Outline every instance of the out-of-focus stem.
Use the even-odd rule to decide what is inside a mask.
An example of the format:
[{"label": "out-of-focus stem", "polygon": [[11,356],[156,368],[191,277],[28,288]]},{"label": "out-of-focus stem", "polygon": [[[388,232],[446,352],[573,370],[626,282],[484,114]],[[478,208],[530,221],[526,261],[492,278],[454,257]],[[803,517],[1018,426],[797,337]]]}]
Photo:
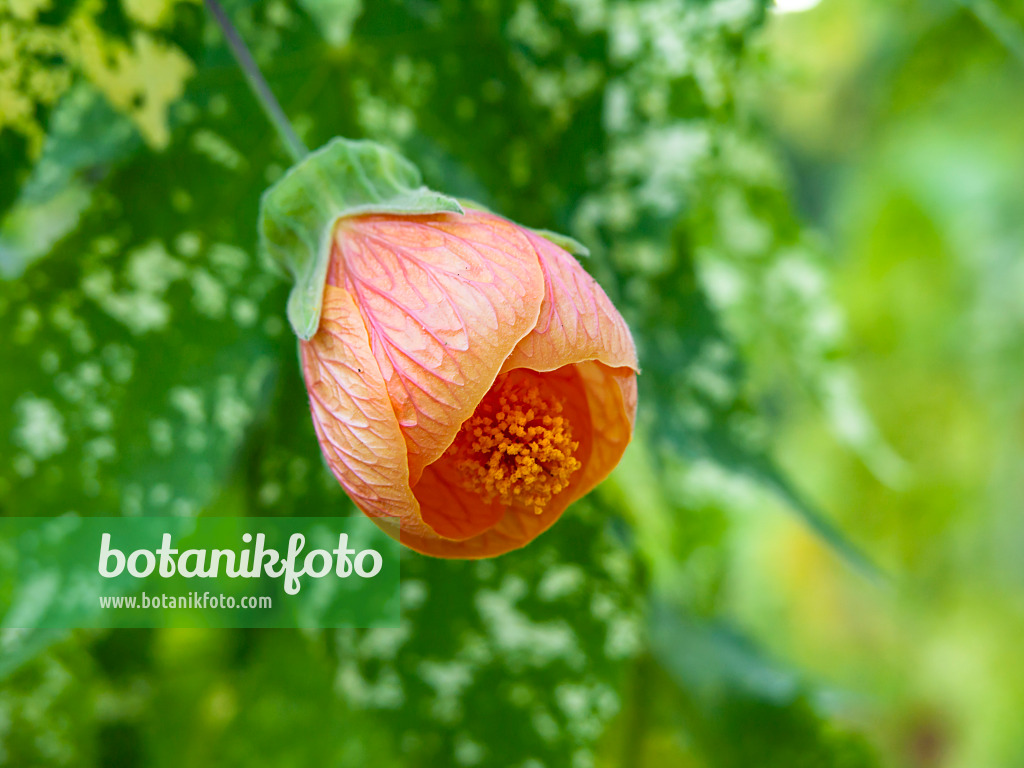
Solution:
[{"label": "out-of-focus stem", "polygon": [[264,78],[246,45],[217,0],[205,0],[206,7],[221,29],[236,61],[246,78],[251,89],[294,161],[299,161],[308,154],[308,150],[296,134],[291,124]]},{"label": "out-of-focus stem", "polygon": [[1024,63],[1024,31],[1000,7],[990,0],[963,0],[966,7],[993,36],[1012,54],[1022,63]]}]

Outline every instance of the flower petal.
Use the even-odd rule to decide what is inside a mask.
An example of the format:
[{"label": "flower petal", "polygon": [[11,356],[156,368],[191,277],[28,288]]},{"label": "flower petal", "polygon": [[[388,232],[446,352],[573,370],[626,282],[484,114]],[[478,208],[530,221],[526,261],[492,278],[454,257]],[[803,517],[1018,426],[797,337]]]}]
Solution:
[{"label": "flower petal", "polygon": [[480,534],[492,527],[505,516],[505,509],[498,500],[486,503],[477,495],[464,490],[460,487],[461,477],[457,468],[446,454],[425,469],[414,490],[417,498],[424,500],[421,509],[425,515],[424,519],[439,536],[456,541],[464,541]]},{"label": "flower petal", "polygon": [[502,367],[502,372],[521,367],[542,371],[555,369],[564,365],[590,360],[597,360],[613,368],[625,366],[637,370],[636,350],[628,326],[595,279],[565,250],[535,233],[526,234],[538,252],[545,282],[545,294],[535,329],[519,343]]},{"label": "flower petal", "polygon": [[589,361],[575,366],[583,382],[592,422],[593,438],[589,462],[585,464],[573,500],[580,498],[599,484],[618,463],[632,437],[637,404],[637,385],[635,372],[628,367],[612,368],[597,362]]},{"label": "flower petal", "polygon": [[535,246],[523,230],[505,219],[472,209],[463,216],[442,215],[405,218],[377,215],[341,220],[336,235],[336,253],[327,282],[350,291],[367,327],[370,343],[407,444],[410,479],[415,485],[425,467],[441,455],[493,382],[510,351],[536,325],[543,294],[543,278]]},{"label": "flower petal", "polygon": [[409,487],[405,442],[392,409],[383,378],[370,349],[366,329],[351,296],[347,291],[328,285],[325,289],[323,310],[318,331],[309,342],[300,342],[300,355],[315,429],[324,455],[333,473],[357,505],[370,517],[396,516],[402,528],[425,529],[419,515],[418,504]]},{"label": "flower petal", "polygon": [[523,546],[554,524],[572,501],[582,495],[579,490],[587,475],[586,468],[590,463],[591,446],[596,437],[593,433],[584,382],[574,365],[547,373],[523,372],[524,377],[533,379],[563,402],[563,413],[572,426],[573,437],[579,444],[576,456],[585,468],[574,475],[567,487],[551,500],[540,515],[527,510],[502,507],[500,503],[484,504],[478,495],[463,491],[458,471],[445,456],[426,468],[421,479],[412,489],[421,506],[423,520],[442,538],[402,534],[402,542],[420,552],[436,556],[469,558],[495,556]]}]

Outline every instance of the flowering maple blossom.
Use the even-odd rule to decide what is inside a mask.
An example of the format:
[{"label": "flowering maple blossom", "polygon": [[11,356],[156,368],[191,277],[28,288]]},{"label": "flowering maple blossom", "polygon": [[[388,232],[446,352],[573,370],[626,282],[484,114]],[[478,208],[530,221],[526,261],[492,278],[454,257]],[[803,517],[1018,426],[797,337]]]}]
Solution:
[{"label": "flowering maple blossom", "polygon": [[569,504],[595,487],[615,467],[631,437],[636,409],[636,351],[627,325],[597,283],[569,253],[544,236],[493,214],[469,208],[464,215],[449,213],[415,216],[370,214],[339,219],[335,227],[319,325],[311,339],[301,342],[301,360],[318,439],[330,468],[360,509],[404,544],[420,552],[441,557],[490,557],[523,546],[553,524]]}]

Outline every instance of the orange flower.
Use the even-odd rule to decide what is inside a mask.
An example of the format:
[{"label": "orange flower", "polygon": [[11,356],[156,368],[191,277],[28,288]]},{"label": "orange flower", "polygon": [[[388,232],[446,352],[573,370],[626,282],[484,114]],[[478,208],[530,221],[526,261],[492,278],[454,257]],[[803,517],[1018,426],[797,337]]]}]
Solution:
[{"label": "orange flower", "polygon": [[434,556],[472,558],[494,556],[525,545],[555,522],[568,505],[595,487],[615,467],[631,437],[636,405],[636,352],[627,326],[599,286],[570,254],[543,236],[490,213],[470,209],[463,215],[444,213],[420,216],[362,215],[339,219],[335,226],[318,330],[309,341],[301,341],[301,360],[317,435],[328,465],[357,505],[386,531],[414,550]]}]

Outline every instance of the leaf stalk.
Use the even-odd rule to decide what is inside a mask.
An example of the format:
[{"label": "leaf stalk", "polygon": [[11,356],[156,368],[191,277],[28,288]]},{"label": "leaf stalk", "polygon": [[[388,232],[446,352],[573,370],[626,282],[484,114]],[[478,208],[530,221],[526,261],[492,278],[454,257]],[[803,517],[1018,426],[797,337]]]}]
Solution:
[{"label": "leaf stalk", "polygon": [[220,28],[239,67],[242,71],[254,95],[294,161],[298,162],[308,154],[308,150],[295,132],[293,127],[267,83],[244,41],[217,0],[204,0],[207,9]]}]

